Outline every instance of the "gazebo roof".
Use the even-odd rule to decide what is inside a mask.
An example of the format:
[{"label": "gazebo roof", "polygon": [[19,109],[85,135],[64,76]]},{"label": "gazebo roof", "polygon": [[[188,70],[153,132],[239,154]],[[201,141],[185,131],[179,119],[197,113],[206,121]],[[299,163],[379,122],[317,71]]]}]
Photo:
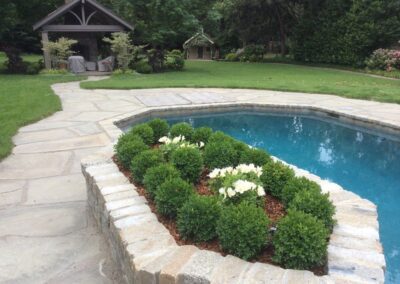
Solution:
[{"label": "gazebo roof", "polygon": [[204,46],[215,45],[215,42],[206,34],[202,31],[197,33],[186,41],[183,45],[184,48],[186,49],[190,47],[191,46]]},{"label": "gazebo roof", "polygon": [[[133,30],[134,27],[94,0],[73,0],[60,7],[38,22],[32,27],[35,30],[41,29],[45,31],[64,32],[114,32],[126,30]],[[109,19],[116,23],[116,25],[90,25],[89,22],[92,17],[98,12],[105,16]],[[79,24],[68,25],[52,24],[51,23],[68,13],[72,14],[79,22]],[[82,12],[80,16],[72,10],[80,5],[82,8]],[[85,16],[85,8],[89,6],[92,10],[91,14]]]}]

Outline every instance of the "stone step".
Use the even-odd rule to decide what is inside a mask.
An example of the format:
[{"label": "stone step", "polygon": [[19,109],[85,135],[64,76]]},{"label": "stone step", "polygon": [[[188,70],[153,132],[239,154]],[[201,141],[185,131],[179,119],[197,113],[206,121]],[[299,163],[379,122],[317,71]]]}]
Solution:
[{"label": "stone step", "polygon": [[100,189],[102,195],[106,196],[107,195],[121,192],[133,190],[136,190],[136,188],[134,185],[130,184],[122,184],[124,185],[110,186],[104,187]]}]

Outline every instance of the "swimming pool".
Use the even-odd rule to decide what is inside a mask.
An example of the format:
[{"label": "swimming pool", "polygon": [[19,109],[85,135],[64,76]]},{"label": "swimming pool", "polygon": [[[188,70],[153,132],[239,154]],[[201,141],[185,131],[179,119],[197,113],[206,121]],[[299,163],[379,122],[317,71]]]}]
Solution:
[{"label": "swimming pool", "polygon": [[322,178],[330,180],[359,195],[374,202],[378,207],[381,241],[384,247],[384,251],[387,264],[386,279],[385,283],[400,283],[400,142],[393,140],[353,127],[309,117],[272,115],[257,113],[233,113],[192,115],[168,118],[169,123],[184,121],[191,123],[194,127],[207,126],[211,127],[215,130],[221,130],[253,146],[265,149],[278,158],[314,173]]}]

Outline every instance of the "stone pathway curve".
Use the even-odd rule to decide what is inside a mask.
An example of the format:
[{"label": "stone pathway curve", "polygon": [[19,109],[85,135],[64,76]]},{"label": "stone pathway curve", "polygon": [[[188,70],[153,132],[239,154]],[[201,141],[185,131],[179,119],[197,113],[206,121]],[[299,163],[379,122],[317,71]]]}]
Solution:
[{"label": "stone pathway curve", "polygon": [[[106,149],[109,151],[112,137],[102,122],[142,109],[154,107],[212,104],[223,104],[237,102],[249,103],[253,102],[278,105],[311,106],[357,116],[385,123],[394,127],[400,127],[400,105],[341,98],[337,96],[252,90],[198,89],[108,90],[81,90],[78,82],[57,84],[53,86],[55,93],[62,99],[63,110],[37,123],[21,128],[13,140],[16,145],[11,155],[0,163],[0,283],[118,283],[120,279],[118,270],[108,256],[108,247],[87,213],[85,181],[81,173],[80,160],[89,154]],[[93,77],[89,80],[98,80],[102,77]]]}]

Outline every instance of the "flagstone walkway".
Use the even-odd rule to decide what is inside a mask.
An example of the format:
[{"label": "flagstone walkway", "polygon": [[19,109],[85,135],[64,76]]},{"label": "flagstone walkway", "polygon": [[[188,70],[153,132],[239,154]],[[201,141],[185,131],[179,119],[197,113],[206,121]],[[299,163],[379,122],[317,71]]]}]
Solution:
[{"label": "flagstone walkway", "polygon": [[[110,90],[82,90],[77,82],[53,85],[53,90],[62,99],[63,110],[37,123],[21,128],[13,139],[16,146],[11,155],[0,163],[0,283],[117,283],[121,282],[118,270],[111,261],[106,243],[87,213],[85,182],[80,170],[80,160],[89,154],[106,149],[110,151],[111,137],[101,122],[142,109],[153,107],[235,103],[235,102],[303,106],[310,106],[365,118],[394,126],[400,128],[400,105],[348,99],[327,95],[318,95],[252,90],[196,89]],[[92,77],[91,80],[98,80],[102,77]]]}]

